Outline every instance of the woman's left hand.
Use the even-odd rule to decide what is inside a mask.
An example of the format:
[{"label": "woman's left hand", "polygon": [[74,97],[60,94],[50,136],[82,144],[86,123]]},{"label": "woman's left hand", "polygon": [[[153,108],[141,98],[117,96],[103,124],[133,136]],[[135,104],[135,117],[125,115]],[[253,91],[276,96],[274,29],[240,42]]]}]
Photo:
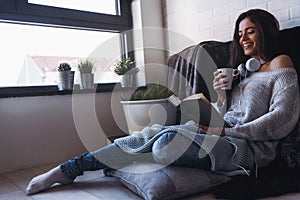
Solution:
[{"label": "woman's left hand", "polygon": [[222,127],[210,127],[200,124],[196,124],[196,126],[198,126],[200,131],[210,135],[214,135],[225,136],[225,129]]}]

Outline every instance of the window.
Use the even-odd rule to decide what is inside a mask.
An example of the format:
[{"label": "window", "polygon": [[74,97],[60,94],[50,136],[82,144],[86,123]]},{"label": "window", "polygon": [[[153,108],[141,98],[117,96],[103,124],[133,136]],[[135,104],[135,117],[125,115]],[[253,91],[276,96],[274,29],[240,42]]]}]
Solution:
[{"label": "window", "polygon": [[[1,48],[5,49],[2,54],[1,62],[3,66],[7,66],[0,75],[0,87],[7,86],[19,86],[42,85],[57,85],[57,79],[56,75],[58,63],[65,61],[70,63],[73,71],[77,71],[77,65],[82,59],[89,58],[95,65],[95,77],[99,77],[94,81],[97,83],[119,82],[119,77],[113,71],[113,63],[120,58],[120,34],[107,32],[72,29],[31,25],[4,23],[0,23],[0,28],[2,37],[0,38]],[[109,54],[103,51],[92,57],[93,51],[101,51],[102,46],[107,46],[106,43],[110,43],[109,50]],[[79,83],[78,76],[74,83]]]},{"label": "window", "polygon": [[93,60],[96,69],[95,73],[96,83],[114,83],[119,81],[119,77],[113,73],[113,65],[116,59],[132,57],[133,52],[128,53],[126,48],[131,49],[130,36],[126,35],[124,31],[132,29],[130,9],[131,0],[74,0],[70,1],[56,0],[20,0],[16,1],[6,0],[0,0],[0,27],[1,35],[0,39],[2,56],[2,65],[6,66],[0,76],[0,88],[6,87],[4,91],[10,91],[7,87],[32,86],[41,86],[56,85],[56,69],[59,62],[64,61],[68,61],[76,72],[77,68],[76,64],[82,59],[88,58]]}]

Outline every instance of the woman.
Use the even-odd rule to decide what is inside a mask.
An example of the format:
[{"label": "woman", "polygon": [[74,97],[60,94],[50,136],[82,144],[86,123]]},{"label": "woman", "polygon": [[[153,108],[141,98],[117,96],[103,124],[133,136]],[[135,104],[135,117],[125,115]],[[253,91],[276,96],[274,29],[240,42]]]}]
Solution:
[{"label": "woman", "polygon": [[247,75],[239,84],[235,85],[227,99],[222,88],[227,84],[225,76],[217,71],[214,74],[213,86],[218,95],[218,100],[216,106],[230,127],[206,127],[192,122],[182,125],[165,127],[161,126],[148,127],[136,135],[119,139],[113,144],[91,153],[84,154],[79,158],[74,158],[35,178],[30,182],[27,188],[27,193],[32,194],[48,189],[53,183],[69,184],[79,175],[88,170],[96,170],[110,168],[119,169],[136,161],[147,161],[201,168],[228,175],[247,174],[256,164],[258,168],[268,165],[276,156],[276,148],[280,139],[288,135],[294,128],[299,119],[299,89],[297,75],[290,58],[286,55],[279,54],[275,45],[277,35],[279,31],[278,22],[270,13],[262,10],[254,9],[241,14],[236,21],[231,57],[231,66],[237,66],[239,61],[245,58],[255,58],[261,61],[258,71],[251,73],[247,71]]}]

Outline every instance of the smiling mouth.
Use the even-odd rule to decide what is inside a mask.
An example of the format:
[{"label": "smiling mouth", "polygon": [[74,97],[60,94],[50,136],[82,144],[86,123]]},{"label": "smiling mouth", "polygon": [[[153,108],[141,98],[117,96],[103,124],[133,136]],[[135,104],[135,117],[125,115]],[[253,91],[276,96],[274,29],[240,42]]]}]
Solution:
[{"label": "smiling mouth", "polygon": [[245,43],[242,45],[244,47],[242,48],[246,50],[252,47],[252,43]]}]

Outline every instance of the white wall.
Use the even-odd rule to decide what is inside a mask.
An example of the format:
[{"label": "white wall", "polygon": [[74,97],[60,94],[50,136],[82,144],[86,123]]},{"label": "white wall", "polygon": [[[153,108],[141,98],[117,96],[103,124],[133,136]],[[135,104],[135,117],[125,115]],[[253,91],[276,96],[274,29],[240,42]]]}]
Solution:
[{"label": "white wall", "polygon": [[[281,29],[292,27],[300,25],[300,0],[162,0],[163,2],[164,19],[165,19],[164,23],[166,28],[184,35],[195,43],[207,40],[212,40],[227,41],[232,39],[234,27],[234,22],[239,14],[251,8],[259,8],[267,10],[276,16],[280,23]],[[183,42],[181,41],[170,39],[169,44],[171,49],[176,45]],[[181,44],[181,48],[187,47],[190,43],[186,42],[186,43]],[[176,49],[180,49],[178,46]]]},{"label": "white wall", "polygon": [[145,69],[145,79],[146,83],[159,83],[165,85],[166,83],[166,77],[167,69],[165,65],[166,61],[165,50],[166,50],[165,43],[165,36],[164,32],[163,23],[162,0],[133,0],[132,6],[133,14],[133,20],[134,28],[133,26],[134,44],[135,56],[137,60],[138,65],[143,65]]},{"label": "white wall", "polygon": [[[105,134],[113,136],[122,135],[127,128],[122,117],[124,115],[121,107],[119,103],[120,100],[118,94],[111,98],[111,93],[99,93],[97,94],[58,95],[54,96],[7,98],[0,99],[0,158],[1,162],[0,167],[0,174],[21,169],[65,160],[79,155],[87,150],[92,151],[107,144]],[[113,115],[111,110],[115,110]],[[115,121],[118,121],[117,125]]]}]

